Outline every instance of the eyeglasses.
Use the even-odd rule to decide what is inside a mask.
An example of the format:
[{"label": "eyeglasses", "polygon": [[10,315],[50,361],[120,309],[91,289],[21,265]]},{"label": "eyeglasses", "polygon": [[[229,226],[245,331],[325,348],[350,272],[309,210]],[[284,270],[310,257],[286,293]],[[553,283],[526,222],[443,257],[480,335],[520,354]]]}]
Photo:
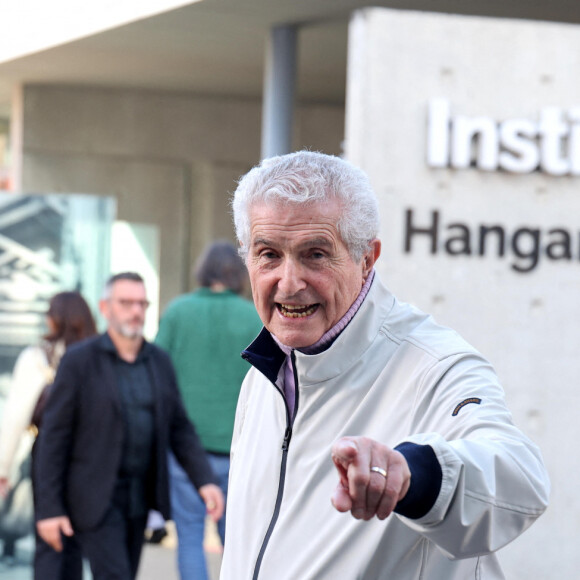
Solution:
[{"label": "eyeglasses", "polygon": [[140,300],[124,299],[120,298],[116,300],[121,307],[125,309],[129,309],[135,306],[139,306],[142,309],[146,309],[150,306],[150,302],[147,300]]}]

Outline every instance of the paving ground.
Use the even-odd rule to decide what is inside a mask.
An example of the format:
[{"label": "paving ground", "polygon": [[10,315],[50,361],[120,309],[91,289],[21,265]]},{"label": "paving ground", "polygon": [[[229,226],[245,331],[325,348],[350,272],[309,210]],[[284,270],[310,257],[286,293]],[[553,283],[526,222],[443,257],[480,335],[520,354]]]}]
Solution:
[{"label": "paving ground", "polygon": [[[176,550],[177,542],[174,529],[170,521],[167,526],[169,534],[161,544],[145,544],[137,580],[179,580],[176,561]],[[22,540],[17,543],[16,557],[14,561],[7,561],[0,558],[0,580],[32,580],[32,572],[30,564],[33,547],[33,538],[31,536]],[[209,571],[210,580],[218,580],[221,561],[221,549],[219,539],[216,534],[214,524],[208,523],[205,545]],[[85,574],[85,580],[90,580],[91,576],[88,568]]]},{"label": "paving ground", "polygon": [[[145,544],[137,580],[179,580],[176,561],[176,552],[177,542],[175,532],[171,522],[166,526],[169,533],[161,545]],[[221,544],[213,524],[208,521],[205,544],[206,555],[210,580],[218,580],[221,560]]]}]

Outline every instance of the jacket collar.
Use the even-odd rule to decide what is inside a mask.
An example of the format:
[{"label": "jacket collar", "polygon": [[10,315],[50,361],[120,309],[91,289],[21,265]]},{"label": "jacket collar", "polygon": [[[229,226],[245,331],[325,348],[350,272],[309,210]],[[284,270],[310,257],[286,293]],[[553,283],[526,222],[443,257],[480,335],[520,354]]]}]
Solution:
[{"label": "jacket collar", "polygon": [[286,355],[280,348],[268,330],[264,326],[259,335],[242,353],[242,357],[261,372],[273,383],[275,383],[280,369],[286,359]]},{"label": "jacket collar", "polygon": [[[318,383],[332,378],[344,372],[358,362],[385,322],[395,303],[395,298],[382,283],[377,273],[365,299],[351,321],[328,349],[318,354],[311,355],[295,350],[296,367],[301,385]],[[264,327],[259,335],[249,347],[242,353],[242,357],[268,378],[272,383],[276,382],[280,370],[286,358],[286,354],[280,348],[268,330]]]}]

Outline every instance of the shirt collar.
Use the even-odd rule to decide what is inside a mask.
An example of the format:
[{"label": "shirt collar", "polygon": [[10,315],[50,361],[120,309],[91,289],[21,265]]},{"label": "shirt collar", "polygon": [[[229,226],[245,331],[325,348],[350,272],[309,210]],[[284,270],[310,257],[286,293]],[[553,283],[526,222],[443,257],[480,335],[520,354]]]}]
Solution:
[{"label": "shirt collar", "polygon": [[[108,332],[105,332],[102,336],[102,344],[105,350],[113,353],[119,360],[123,360],[119,356],[118,352]],[[136,359],[135,362],[140,362],[148,357],[151,351],[151,344],[144,339]]]}]

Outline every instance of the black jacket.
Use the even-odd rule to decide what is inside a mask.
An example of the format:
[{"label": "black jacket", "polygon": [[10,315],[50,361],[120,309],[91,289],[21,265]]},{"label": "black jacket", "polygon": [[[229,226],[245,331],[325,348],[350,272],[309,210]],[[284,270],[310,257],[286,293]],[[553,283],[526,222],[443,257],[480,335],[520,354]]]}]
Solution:
[{"label": "black jacket", "polygon": [[[111,502],[121,462],[124,439],[124,423],[114,366],[116,354],[110,350],[108,336],[101,335],[71,346],[62,358],[52,390],[43,415],[43,422],[36,448],[34,473],[37,520],[64,515],[68,515],[75,529],[82,531],[93,528],[99,524]],[[145,360],[154,396],[155,423],[154,472],[150,482],[150,508],[159,510],[166,519],[170,519],[170,509],[167,464],[167,451],[171,449],[197,488],[216,481],[194,428],[186,415],[176,383],[175,374],[168,355],[153,344],[145,343],[150,350]]]}]

